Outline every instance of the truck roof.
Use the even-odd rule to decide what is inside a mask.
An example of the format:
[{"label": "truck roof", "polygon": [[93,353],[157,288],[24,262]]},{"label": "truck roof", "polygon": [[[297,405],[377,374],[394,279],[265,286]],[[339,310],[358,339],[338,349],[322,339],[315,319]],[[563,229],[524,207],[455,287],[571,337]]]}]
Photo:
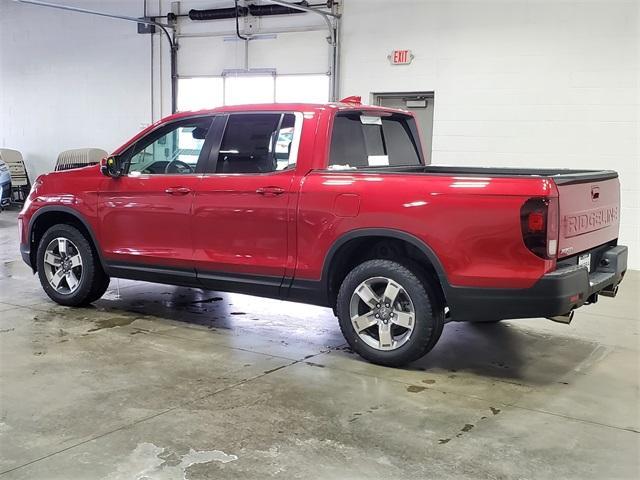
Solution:
[{"label": "truck roof", "polygon": [[335,109],[340,111],[351,110],[368,110],[395,113],[409,114],[407,110],[395,109],[381,106],[352,103],[331,102],[326,104],[308,103],[270,103],[223,106],[210,109],[205,109],[179,112],[168,116],[156,123],[162,123],[172,120],[190,116],[197,114],[207,114],[231,112],[260,111],[282,111],[305,112],[315,112],[327,109]]},{"label": "truck roof", "polygon": [[407,115],[413,115],[408,111],[404,110],[372,105],[367,105],[354,102],[333,102],[324,104],[310,103],[272,103],[223,106],[211,109],[205,109],[189,111],[183,111],[169,115],[153,123],[115,150],[112,154],[119,154],[134,142],[152,130],[165,123],[176,120],[196,115],[202,115],[220,113],[245,112],[268,111],[310,112],[317,113],[330,109],[338,111],[358,110],[377,111],[391,113],[401,113]]}]

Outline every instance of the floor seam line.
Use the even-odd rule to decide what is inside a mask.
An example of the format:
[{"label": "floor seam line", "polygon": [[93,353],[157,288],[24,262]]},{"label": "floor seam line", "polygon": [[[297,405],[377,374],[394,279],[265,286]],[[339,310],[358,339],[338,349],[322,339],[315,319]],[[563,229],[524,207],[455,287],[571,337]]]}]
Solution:
[{"label": "floor seam line", "polygon": [[630,427],[629,428],[616,426],[590,420],[586,419],[578,418],[563,414],[532,408],[526,407],[513,403],[506,403],[507,406],[527,411],[563,418],[565,419],[596,426],[604,427],[622,431],[626,431],[634,433],[640,433],[640,431]]}]

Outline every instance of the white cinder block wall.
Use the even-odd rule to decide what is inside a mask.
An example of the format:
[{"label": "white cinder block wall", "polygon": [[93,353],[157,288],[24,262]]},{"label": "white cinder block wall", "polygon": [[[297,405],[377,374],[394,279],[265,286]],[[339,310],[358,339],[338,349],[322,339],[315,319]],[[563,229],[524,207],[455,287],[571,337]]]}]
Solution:
[{"label": "white cinder block wall", "polygon": [[[640,269],[640,101],[639,2],[635,0],[496,0],[492,1],[420,0],[343,0],[341,95],[361,95],[366,101],[374,91],[435,91],[433,162],[439,164],[470,165],[498,165],[581,168],[611,168],[620,172],[622,188],[621,241],[631,247],[630,267]],[[51,169],[59,150],[92,145],[112,150],[145,124],[169,112],[168,56],[165,42],[156,35],[152,73],[150,38],[136,33],[135,24],[28,6],[0,0],[0,146],[20,149],[37,174]],[[257,42],[250,48],[250,67],[275,67],[282,73],[312,73],[325,69],[327,50],[321,31],[304,34],[279,34],[277,39]],[[241,68],[245,56],[240,44],[216,39],[183,39],[179,56],[180,75],[219,75],[224,68]],[[59,2],[141,17],[143,0],[63,0]],[[305,16],[259,20],[257,28],[316,24],[318,20]],[[232,31],[233,21],[183,24],[182,32]],[[410,66],[390,66],[386,57],[391,50],[409,48],[416,57]],[[232,2],[217,0],[183,1],[181,9],[229,7]],[[169,0],[162,0],[163,13],[169,8]],[[153,117],[150,94],[153,76]],[[150,8],[157,8],[157,2],[149,2]]]},{"label": "white cinder block wall", "polygon": [[[609,168],[619,171],[622,191],[622,217],[620,242],[630,246],[630,267],[640,269],[640,149],[639,26],[640,2],[609,0],[596,1],[520,0],[489,1],[345,0],[342,34],[342,94],[370,98],[370,92],[391,91],[435,91],[432,163],[439,164],[536,167]],[[394,49],[411,49],[416,58],[409,66],[391,66],[386,56]]]}]

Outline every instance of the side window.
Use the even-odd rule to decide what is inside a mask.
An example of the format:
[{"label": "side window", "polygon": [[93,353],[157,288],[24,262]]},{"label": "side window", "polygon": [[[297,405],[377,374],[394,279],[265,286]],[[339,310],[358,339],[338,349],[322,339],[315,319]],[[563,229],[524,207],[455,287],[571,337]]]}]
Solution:
[{"label": "side window", "polygon": [[398,114],[383,116],[372,116],[356,112],[337,115],[334,121],[330,151],[329,164],[329,169],[349,169],[382,166],[413,166],[422,164],[416,130],[414,126],[414,120],[409,116]]},{"label": "side window", "polygon": [[397,118],[391,117],[382,119],[382,129],[386,148],[386,152],[389,158],[389,165],[419,165],[423,163],[420,158],[420,144],[414,118]]},{"label": "side window", "polygon": [[291,155],[295,134],[295,115],[287,113],[256,113],[246,114],[230,114],[221,145],[216,166],[216,173],[266,173],[295,167],[295,155]]},{"label": "side window", "polygon": [[211,123],[211,117],[189,119],[172,123],[152,133],[136,143],[129,161],[128,174],[138,173],[143,174],[186,174],[195,173],[196,165]]}]

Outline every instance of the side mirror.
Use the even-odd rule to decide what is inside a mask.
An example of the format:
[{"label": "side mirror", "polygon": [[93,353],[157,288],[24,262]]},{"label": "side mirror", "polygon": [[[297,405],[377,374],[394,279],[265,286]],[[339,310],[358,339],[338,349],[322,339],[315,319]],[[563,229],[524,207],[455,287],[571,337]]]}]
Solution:
[{"label": "side mirror", "polygon": [[105,175],[113,178],[117,178],[121,176],[123,172],[122,169],[122,164],[118,156],[109,156],[101,161],[101,172]]}]

